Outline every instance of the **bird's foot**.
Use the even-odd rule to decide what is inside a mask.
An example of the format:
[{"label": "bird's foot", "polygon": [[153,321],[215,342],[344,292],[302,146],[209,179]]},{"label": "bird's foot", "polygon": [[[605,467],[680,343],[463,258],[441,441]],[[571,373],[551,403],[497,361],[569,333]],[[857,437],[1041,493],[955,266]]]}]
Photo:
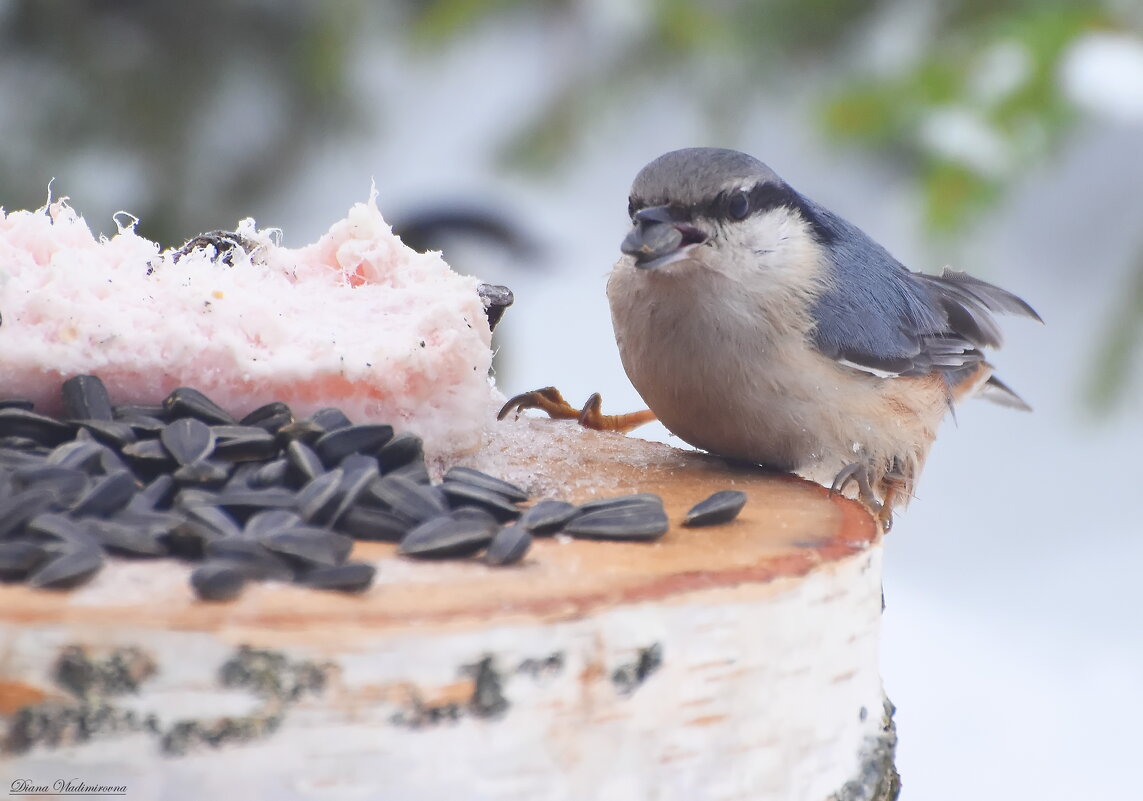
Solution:
[{"label": "bird's foot", "polygon": [[626,433],[638,426],[656,420],[655,415],[649,410],[617,415],[604,415],[601,411],[601,397],[599,393],[592,394],[581,409],[577,409],[569,404],[555,387],[547,387],[533,391],[522,393],[508,400],[498,413],[497,418],[502,420],[511,412],[518,414],[527,409],[538,409],[554,419],[575,419],[582,426],[595,430],[614,431]]},{"label": "bird's foot", "polygon": [[[858,500],[866,506],[881,525],[883,532],[887,533],[892,528],[892,496],[887,493],[885,499],[880,499],[874,491],[870,466],[860,461],[844,466],[836,476],[830,489],[831,494],[844,492],[850,484],[856,483],[858,490]],[[891,492],[895,495],[896,491],[892,488]]]}]

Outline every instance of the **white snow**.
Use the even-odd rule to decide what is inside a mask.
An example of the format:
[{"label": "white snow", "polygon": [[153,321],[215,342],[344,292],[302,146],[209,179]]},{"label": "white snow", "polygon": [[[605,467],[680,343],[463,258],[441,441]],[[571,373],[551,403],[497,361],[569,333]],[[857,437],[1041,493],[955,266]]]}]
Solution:
[{"label": "white snow", "polygon": [[1062,60],[1060,75],[1061,88],[1065,95],[1082,108],[1123,122],[1143,123],[1143,38],[1129,34],[1108,32],[1098,32],[1085,35],[1074,42]]}]

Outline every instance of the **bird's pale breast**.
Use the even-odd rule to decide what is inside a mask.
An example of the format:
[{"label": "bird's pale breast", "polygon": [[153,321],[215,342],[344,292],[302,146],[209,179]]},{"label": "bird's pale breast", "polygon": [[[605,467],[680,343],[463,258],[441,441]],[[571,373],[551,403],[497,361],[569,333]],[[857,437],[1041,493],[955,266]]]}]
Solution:
[{"label": "bird's pale breast", "polygon": [[947,406],[946,391],[940,378],[882,379],[839,364],[815,350],[804,331],[773,323],[799,318],[788,309],[768,309],[727,277],[704,270],[680,270],[670,274],[650,274],[620,261],[609,282],[608,292],[621,359],[633,385],[667,429],[690,444],[717,454],[799,472],[827,482],[844,465],[863,460],[884,471],[895,461],[918,470]]}]

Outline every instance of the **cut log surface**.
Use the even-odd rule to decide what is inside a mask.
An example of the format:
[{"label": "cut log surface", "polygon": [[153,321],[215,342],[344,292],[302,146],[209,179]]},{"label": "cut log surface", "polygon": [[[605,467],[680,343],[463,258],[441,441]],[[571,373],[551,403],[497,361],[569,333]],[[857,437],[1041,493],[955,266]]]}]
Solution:
[{"label": "cut log surface", "polygon": [[[672,526],[652,544],[540,538],[519,566],[491,569],[478,561],[430,562],[400,558],[391,544],[357,543],[353,557],[375,563],[378,579],[364,595],[348,596],[273,583],[251,586],[234,602],[196,602],[184,564],[114,561],[88,585],[66,593],[0,585],[0,773],[47,785],[60,778],[125,788],[127,798],[568,799],[867,799],[892,797],[892,728],[884,709],[878,665],[882,549],[879,531],[863,507],[811,483],[636,439],[585,431],[567,423],[522,419],[493,426],[482,449],[459,460],[526,486],[534,495],[580,502],[634,491],[660,494]],[[742,489],[749,501],[733,523],[704,528],[679,525],[690,506],[721,489]]]}]

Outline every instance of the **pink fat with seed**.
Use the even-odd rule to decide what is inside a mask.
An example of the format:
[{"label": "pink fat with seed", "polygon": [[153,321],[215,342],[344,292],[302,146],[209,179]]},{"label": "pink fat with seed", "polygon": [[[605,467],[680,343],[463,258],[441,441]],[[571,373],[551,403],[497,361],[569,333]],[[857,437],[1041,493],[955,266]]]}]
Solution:
[{"label": "pink fat with seed", "polygon": [[238,417],[271,400],[285,400],[300,417],[324,406],[339,406],[355,421],[385,421],[423,436],[429,453],[457,453],[477,447],[495,396],[487,375],[491,364],[490,332],[474,278],[455,274],[437,253],[420,254],[404,246],[381,216],[374,197],[356,205],[317,242],[301,248],[282,247],[250,220],[240,222],[236,231],[257,247],[231,252],[231,265],[215,259],[213,249],[199,249],[177,259],[127,226],[108,239],[94,237],[82,217],[61,200],[41,210],[0,213],[0,396],[29,398],[45,413],[59,413],[59,383],[73,375],[92,372],[104,380],[115,403],[155,403],[180,384],[200,389]]}]

